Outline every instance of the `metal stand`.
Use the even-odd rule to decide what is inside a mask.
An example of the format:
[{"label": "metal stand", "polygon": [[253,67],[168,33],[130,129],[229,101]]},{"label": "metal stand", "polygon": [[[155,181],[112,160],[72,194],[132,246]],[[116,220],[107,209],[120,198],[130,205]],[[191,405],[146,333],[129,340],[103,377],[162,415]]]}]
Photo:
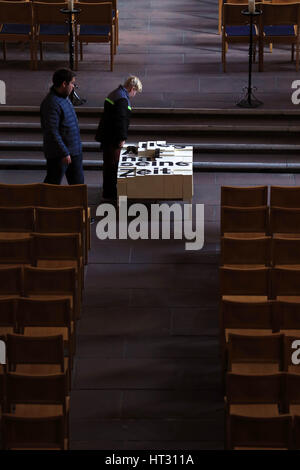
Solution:
[{"label": "metal stand", "polygon": [[248,80],[248,87],[246,87],[246,93],[244,98],[237,103],[237,106],[245,108],[255,108],[263,104],[263,102],[257,99],[254,95],[252,91],[253,90],[252,85],[252,67],[253,45],[253,17],[261,14],[261,11],[256,11],[253,13],[251,13],[247,10],[243,10],[241,13],[244,15],[249,16],[250,19],[249,24],[250,29],[249,36],[249,57]]},{"label": "metal stand", "polygon": [[[75,23],[74,17],[73,15],[79,14],[81,10],[79,9],[75,9],[71,10],[63,8],[63,9],[59,10],[64,14],[68,15],[66,22],[69,26],[69,66],[71,70],[74,70],[74,45],[73,26]],[[83,104],[86,103],[86,99],[80,97],[74,88],[72,92],[69,97],[74,106],[78,106]]]}]

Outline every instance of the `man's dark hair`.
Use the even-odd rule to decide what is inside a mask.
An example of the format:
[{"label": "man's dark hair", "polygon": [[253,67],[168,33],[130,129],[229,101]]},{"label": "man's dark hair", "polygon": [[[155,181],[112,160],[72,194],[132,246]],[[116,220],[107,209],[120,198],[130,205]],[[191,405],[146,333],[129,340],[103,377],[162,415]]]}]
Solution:
[{"label": "man's dark hair", "polygon": [[53,75],[52,82],[53,80],[53,86],[56,88],[60,87],[63,82],[65,81],[68,83],[72,82],[70,81],[77,75],[72,70],[68,69],[64,68],[66,69],[60,69],[56,71]]}]

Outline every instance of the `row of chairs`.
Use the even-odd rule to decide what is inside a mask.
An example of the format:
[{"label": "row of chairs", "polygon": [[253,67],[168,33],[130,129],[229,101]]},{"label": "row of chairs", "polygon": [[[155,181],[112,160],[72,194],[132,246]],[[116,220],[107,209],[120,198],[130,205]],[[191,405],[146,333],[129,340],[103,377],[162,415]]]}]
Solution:
[{"label": "row of chairs", "polygon": [[0,298],[0,335],[13,334],[22,334],[26,336],[41,336],[62,335],[65,353],[69,360],[71,370],[73,366],[73,358],[75,350],[76,320],[73,309],[71,307],[70,297],[62,297],[58,299],[50,296],[46,299],[26,298],[14,296],[16,297],[6,297]]},{"label": "row of chairs", "polygon": [[300,208],[284,208],[274,206],[270,208],[267,205],[254,207],[239,207],[221,206],[221,235],[237,236],[242,237],[247,234],[247,237],[253,237],[270,234],[274,237],[281,236],[300,237]]},{"label": "row of chairs", "polygon": [[33,231],[37,231],[41,233],[79,233],[84,247],[84,260],[87,264],[88,256],[88,251],[91,245],[90,240],[90,211],[88,204],[87,185],[73,185],[69,186],[51,185],[43,183],[21,184],[0,184],[0,238],[7,238],[9,233],[12,233],[12,237],[22,233],[25,235]]},{"label": "row of chairs", "polygon": [[300,370],[298,358],[300,347],[300,335],[286,335],[282,333],[277,333],[260,335],[228,333],[228,339],[226,344],[224,369],[223,372],[229,371],[239,374],[266,374],[284,371],[299,374]]},{"label": "row of chairs", "polygon": [[[299,230],[291,215],[289,226],[282,224],[281,213],[297,211],[298,199],[292,200],[291,192],[285,192],[283,188],[271,187],[271,208],[268,207],[268,186],[241,188],[223,187],[221,191],[221,232],[226,235],[221,238],[220,291],[221,295],[220,316],[220,346],[225,407],[225,448],[300,448],[294,437],[294,424],[298,418],[291,416],[299,413],[300,394],[299,390],[300,376],[300,366],[298,356],[300,349],[300,270],[297,264],[297,252],[300,240],[297,236]],[[270,425],[269,419],[277,419],[274,429],[268,437],[260,431]],[[269,222],[270,213],[272,238],[265,234],[270,233]],[[286,417],[283,413],[291,413],[287,419],[290,425],[286,426]],[[276,442],[278,429],[282,440]],[[293,190],[293,196],[300,191]],[[297,238],[288,238],[292,234]]]},{"label": "row of chairs", "polygon": [[279,372],[272,374],[255,375],[239,374],[228,372],[226,376],[226,384],[225,407],[227,416],[232,413],[236,413],[246,416],[266,417],[277,416],[283,413],[300,414],[300,375],[286,372]]},{"label": "row of chairs", "polygon": [[[0,329],[0,347],[5,346],[5,363],[0,369],[0,399],[2,407],[1,440],[5,449],[31,448],[38,449],[69,449],[69,414],[71,381],[76,342],[76,322],[80,314],[81,300],[83,285],[83,241],[88,246],[86,227],[89,217],[86,188],[82,185],[62,189],[43,184],[27,185],[0,185],[0,207]],[[45,233],[36,233],[37,229]]]},{"label": "row of chairs", "polygon": [[300,208],[300,186],[271,186],[262,185],[258,186],[221,186],[221,206],[246,207],[254,207],[270,205],[270,207],[291,208]]},{"label": "row of chairs", "polygon": [[228,300],[221,301],[220,316],[220,342],[222,351],[225,351],[228,343],[229,334],[269,335],[273,333],[279,332],[290,335],[300,336],[300,302],[269,300],[258,302],[243,302]]},{"label": "row of chairs", "polygon": [[238,187],[223,186],[221,189],[221,234],[226,236],[241,237],[254,237],[264,235],[269,235],[283,237],[298,238],[300,234],[300,188],[296,186],[287,187],[273,186],[270,187],[270,203],[268,204],[268,186]]},{"label": "row of chairs", "polygon": [[44,268],[71,268],[75,269],[78,290],[79,304],[81,303],[81,296],[84,285],[84,271],[83,260],[81,254],[82,251],[78,234],[46,234],[32,233],[29,237],[0,239],[0,268],[11,265],[18,266],[32,266]]},{"label": "row of chairs", "polygon": [[284,266],[296,266],[300,267],[300,238],[289,238],[277,236],[273,238],[269,236],[264,236],[252,238],[241,238],[232,236],[230,237],[221,237],[221,266],[234,266],[243,268],[269,266],[277,267]]},{"label": "row of chairs", "polygon": [[[260,3],[256,6],[262,13],[258,18],[253,26],[254,60],[257,42],[259,45],[259,71],[263,72],[264,54],[264,44],[287,44],[292,46],[291,60],[294,61],[294,51],[296,48],[296,72],[299,68],[299,49],[300,7],[299,3],[284,3],[280,4]],[[224,3],[222,13],[222,57],[223,71],[226,72],[226,52],[230,43],[249,43],[249,36],[250,26],[246,24],[245,17],[241,12],[246,8],[242,1],[240,4],[236,4]]]},{"label": "row of chairs", "polygon": [[300,450],[300,416],[293,416],[287,414],[276,417],[255,417],[243,416],[231,414],[227,426],[227,448],[231,450],[296,450]]},{"label": "row of chairs", "polygon": [[220,292],[222,300],[263,301],[268,299],[287,300],[291,297],[298,301],[300,298],[300,269],[296,267],[291,266],[289,267],[278,267],[272,268],[264,267],[256,268],[256,267],[245,269],[238,267],[220,267]]},{"label": "row of chairs", "polygon": [[[67,9],[69,5],[65,2],[50,3],[31,1],[8,1],[2,0],[0,3],[0,16],[2,25],[0,32],[0,39],[3,43],[3,57],[6,61],[6,42],[17,42],[22,41],[30,44],[31,62],[31,69],[37,69],[37,48],[39,45],[40,53],[40,60],[43,61],[43,43],[54,42],[61,42],[67,44],[69,40],[69,27],[66,23],[66,18],[60,10],[63,8]],[[100,3],[96,3],[91,0],[91,2],[76,2],[75,7],[81,11],[76,18],[74,30],[75,42],[75,68],[78,69],[78,50],[80,45],[80,58],[83,59],[83,43],[110,43],[111,72],[113,71],[114,59],[117,50],[118,38],[118,17],[117,0]]]}]

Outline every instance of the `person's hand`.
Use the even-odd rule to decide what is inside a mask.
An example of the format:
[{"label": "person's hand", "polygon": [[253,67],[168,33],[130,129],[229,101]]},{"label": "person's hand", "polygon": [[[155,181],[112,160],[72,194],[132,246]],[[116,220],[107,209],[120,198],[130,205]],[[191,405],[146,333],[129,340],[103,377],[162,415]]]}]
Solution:
[{"label": "person's hand", "polygon": [[67,156],[62,159],[62,163],[66,165],[69,165],[70,164],[72,160],[71,161],[71,156],[69,155]]},{"label": "person's hand", "polygon": [[126,141],[124,140],[125,141],[121,141],[119,145],[120,148],[122,148],[125,144]]}]

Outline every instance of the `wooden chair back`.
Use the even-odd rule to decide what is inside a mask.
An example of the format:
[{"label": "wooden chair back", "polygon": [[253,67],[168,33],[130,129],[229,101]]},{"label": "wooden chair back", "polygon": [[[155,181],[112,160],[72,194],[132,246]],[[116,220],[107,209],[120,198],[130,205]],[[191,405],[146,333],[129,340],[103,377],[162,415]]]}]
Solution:
[{"label": "wooden chair back", "polygon": [[4,450],[17,449],[41,449],[45,450],[50,449],[65,450],[64,439],[64,419],[62,415],[58,416],[38,418],[18,417],[8,414],[3,414],[2,419],[3,445]]},{"label": "wooden chair back", "polygon": [[[268,186],[252,186],[248,187],[226,186],[221,186],[221,206],[246,207],[252,207],[265,206],[267,205],[268,191]],[[248,0],[244,2],[248,4]]]}]

